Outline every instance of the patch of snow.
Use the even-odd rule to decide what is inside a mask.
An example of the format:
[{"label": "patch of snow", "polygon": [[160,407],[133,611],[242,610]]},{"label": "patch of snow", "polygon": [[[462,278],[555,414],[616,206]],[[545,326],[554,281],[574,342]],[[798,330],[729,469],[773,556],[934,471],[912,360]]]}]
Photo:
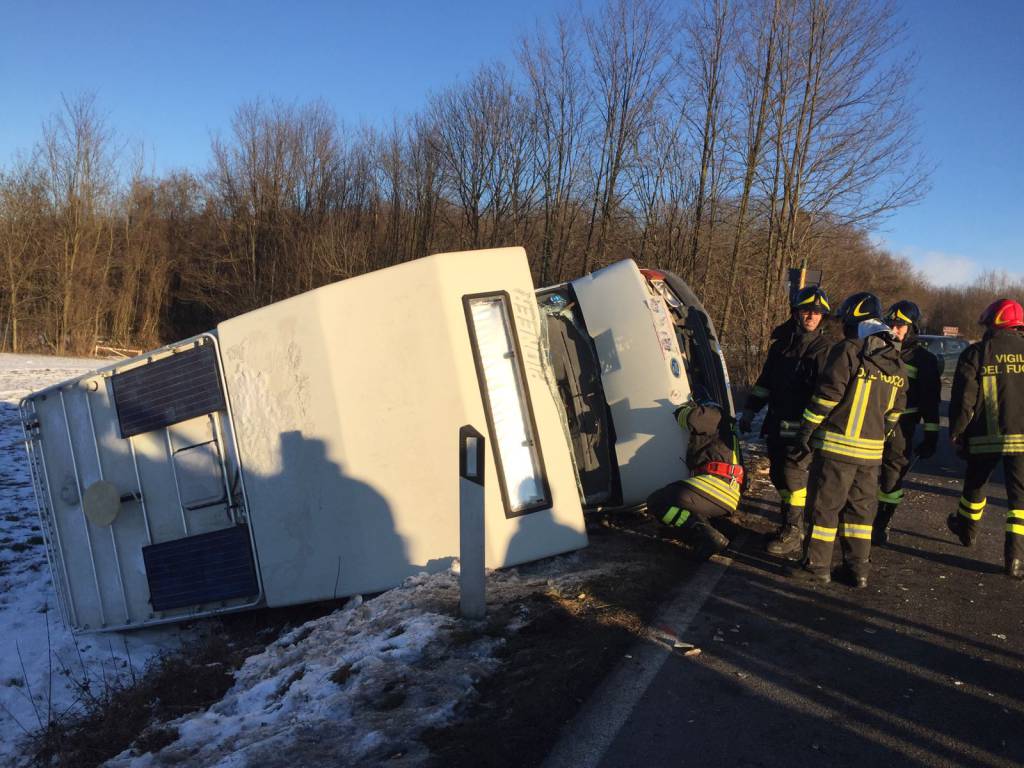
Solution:
[{"label": "patch of snow", "polygon": [[91,698],[140,674],[148,661],[156,655],[179,646],[184,633],[173,627],[133,632],[74,637],[62,624],[47,562],[24,446],[18,403],[25,395],[106,365],[108,361],[28,355],[0,354],[0,579],[0,765],[13,765],[25,759],[23,739],[26,733],[73,712]]},{"label": "patch of snow", "polygon": [[[501,664],[496,654],[505,639],[465,631],[480,625],[458,618],[458,562],[446,572],[411,576],[402,585],[366,602],[354,597],[342,609],[299,626],[244,662],[226,696],[207,710],[167,724],[179,731],[177,740],[156,753],[138,754],[130,749],[105,764],[110,768],[157,768],[180,765],[257,766],[280,768],[313,764],[410,766],[422,764],[429,753],[419,739],[425,730],[453,722],[459,707],[472,699],[477,684]],[[582,569],[579,552],[511,569],[488,572],[487,595],[490,612],[501,606],[517,605],[506,635],[528,623],[528,611],[522,600],[544,590],[578,594],[578,584],[598,574],[598,568]]]},{"label": "patch of snow", "polygon": [[[106,764],[110,766],[138,768],[179,764],[289,766],[330,762],[341,765],[375,764],[399,754],[406,763],[424,759],[427,750],[416,739],[425,729],[450,723],[457,705],[474,691],[474,685],[498,665],[494,652],[504,641],[484,635],[464,645],[457,642],[456,631],[463,624],[454,613],[458,597],[458,575],[450,572],[410,577],[403,585],[365,603],[353,598],[343,609],[303,624],[245,661],[227,695],[207,711],[184,717],[169,725],[178,730],[178,740],[154,754],[137,755],[128,750]],[[502,581],[502,574],[491,574],[493,580]]]}]

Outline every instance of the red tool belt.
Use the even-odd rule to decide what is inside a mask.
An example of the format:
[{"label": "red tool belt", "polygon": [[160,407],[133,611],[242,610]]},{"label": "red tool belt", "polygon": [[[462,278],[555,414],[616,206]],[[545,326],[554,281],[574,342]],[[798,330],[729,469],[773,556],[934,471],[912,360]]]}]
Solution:
[{"label": "red tool belt", "polygon": [[741,484],[743,483],[744,475],[744,469],[742,465],[734,464],[724,462],[710,461],[699,466],[694,470],[694,474],[711,474]]}]

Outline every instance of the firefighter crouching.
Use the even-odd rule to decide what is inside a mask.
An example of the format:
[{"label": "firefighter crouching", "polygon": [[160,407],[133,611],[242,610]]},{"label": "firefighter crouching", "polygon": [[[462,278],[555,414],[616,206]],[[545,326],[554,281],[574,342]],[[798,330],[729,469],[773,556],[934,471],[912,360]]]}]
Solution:
[{"label": "firefighter crouching", "polygon": [[774,330],[766,361],[745,405],[738,424],[740,432],[749,432],[755,415],[767,402],[768,408],[762,430],[770,463],[770,478],[781,498],[781,526],[766,548],[769,553],[782,556],[801,553],[805,531],[804,515],[810,454],[796,460],[791,453],[792,441],[801,425],[802,415],[812,394],[831,345],[823,335],[823,319],[831,310],[826,294],[819,286],[809,286],[798,290],[791,302],[792,317]]},{"label": "firefighter crouching", "polygon": [[732,432],[729,418],[724,418],[721,408],[715,403],[698,403],[691,401],[675,411],[678,425],[689,432],[686,462],[690,476],[654,492],[647,499],[648,512],[676,531],[684,542],[693,548],[694,558],[704,560],[727,549],[729,540],[709,523],[709,519],[735,511],[739,503],[744,476],[744,471],[739,459],[736,437]]},{"label": "firefighter crouching", "polygon": [[1002,461],[1009,508],[1005,539],[1004,557],[1006,574],[1016,579],[1024,579],[1024,309],[1015,301],[1003,299],[992,303],[982,314],[978,322],[986,327],[982,340],[967,347],[960,356],[953,381],[949,412],[950,437],[960,453],[966,452],[967,466],[962,495],[957,512],[948,518],[947,525],[965,547],[973,545],[986,505],[985,489],[990,475]]},{"label": "firefighter crouching", "polygon": [[[933,456],[937,448],[941,394],[941,380],[938,359],[917,340],[920,310],[916,304],[907,300],[900,300],[888,308],[883,319],[901,343],[900,355],[906,369],[909,382],[906,407],[899,418],[898,425],[886,442],[880,474],[877,513],[873,527],[872,544],[883,544],[887,542],[889,525],[904,495],[902,483],[912,464],[914,455],[926,459]],[[916,428],[923,420],[923,435],[920,442],[915,443]]]},{"label": "firefighter crouching", "polygon": [[816,451],[810,469],[808,506],[813,524],[803,565],[787,568],[786,576],[816,583],[829,583],[834,542],[840,527],[844,562],[842,577],[855,587],[866,588],[869,574],[872,524],[875,513],[879,471],[887,432],[892,428],[906,404],[907,376],[899,354],[899,344],[880,320],[881,306],[876,295],[860,292],[846,299],[838,313],[843,325],[845,339],[832,347],[792,449],[798,457]]}]

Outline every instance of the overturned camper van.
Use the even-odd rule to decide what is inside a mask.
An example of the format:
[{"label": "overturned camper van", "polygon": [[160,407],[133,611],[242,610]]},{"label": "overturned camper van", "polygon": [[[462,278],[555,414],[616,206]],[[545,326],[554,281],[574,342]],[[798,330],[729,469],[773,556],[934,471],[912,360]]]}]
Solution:
[{"label": "overturned camper van", "polygon": [[257,607],[295,604],[387,589],[415,572],[445,569],[459,553],[459,429],[474,424],[488,438],[485,471],[485,561],[489,568],[508,566],[584,547],[584,508],[636,504],[656,488],[679,477],[686,442],[671,413],[691,395],[716,399],[732,408],[725,369],[709,318],[686,286],[671,274],[642,271],[628,260],[567,284],[535,291],[523,249],[510,248],[436,255],[326,286],[223,322],[212,331],[31,394],[20,406],[52,576],[65,622],[76,631],[123,629]]}]

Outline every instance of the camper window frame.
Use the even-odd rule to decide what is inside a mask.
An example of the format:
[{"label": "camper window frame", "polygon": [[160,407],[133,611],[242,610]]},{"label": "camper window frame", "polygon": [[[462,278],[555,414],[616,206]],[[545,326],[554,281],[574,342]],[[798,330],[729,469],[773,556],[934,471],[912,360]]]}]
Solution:
[{"label": "camper window frame", "polygon": [[[498,478],[506,518],[510,519],[553,508],[553,501],[530,391],[518,329],[515,320],[512,298],[508,291],[502,290],[462,295],[462,300],[473,357]],[[482,357],[471,306],[474,301],[499,299],[502,304],[507,328],[512,340],[512,346],[516,357],[515,371],[521,390],[520,405],[528,421],[526,426],[533,443],[537,466],[537,476],[542,496],[540,501],[517,510],[513,508],[505,476],[500,444],[493,419],[492,405],[487,386]]]}]

